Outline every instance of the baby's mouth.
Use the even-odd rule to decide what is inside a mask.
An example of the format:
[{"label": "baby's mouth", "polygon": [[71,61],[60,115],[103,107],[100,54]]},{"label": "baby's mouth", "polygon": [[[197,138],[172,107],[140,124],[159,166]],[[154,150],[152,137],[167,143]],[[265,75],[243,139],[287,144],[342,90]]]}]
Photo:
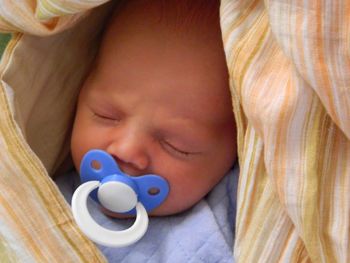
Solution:
[{"label": "baby's mouth", "polygon": [[108,209],[101,205],[99,205],[99,207],[102,212],[103,213],[108,216],[114,218],[123,219],[127,219],[134,218],[136,215],[131,214],[119,213],[108,210]]}]

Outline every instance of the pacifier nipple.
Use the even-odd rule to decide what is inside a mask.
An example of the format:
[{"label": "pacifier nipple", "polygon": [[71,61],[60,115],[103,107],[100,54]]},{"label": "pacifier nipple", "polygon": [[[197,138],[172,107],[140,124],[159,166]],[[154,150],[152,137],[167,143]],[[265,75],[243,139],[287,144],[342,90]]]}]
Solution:
[{"label": "pacifier nipple", "polygon": [[137,196],[134,190],[129,186],[123,183],[115,181],[111,181],[101,185],[98,190],[98,199],[102,206],[106,208],[111,211],[118,213],[122,213],[127,212],[131,210],[136,206],[137,202]]},{"label": "pacifier nipple", "polygon": [[[73,194],[72,201],[72,210],[74,219],[83,233],[93,241],[104,246],[119,247],[130,245],[138,241],[145,233],[148,227],[148,216],[147,211],[151,211],[162,203],[166,198],[169,191],[169,187],[167,181],[161,177],[156,175],[146,175],[135,177],[128,176],[121,171],[112,156],[105,152],[100,150],[92,150],[85,155],[81,163],[80,175],[82,183]],[[130,228],[120,231],[113,231],[105,228],[97,224],[90,214],[87,207],[87,198],[90,196],[108,210],[117,213],[136,214],[136,218],[134,223]],[[99,163],[98,168],[94,165],[95,161]]]}]

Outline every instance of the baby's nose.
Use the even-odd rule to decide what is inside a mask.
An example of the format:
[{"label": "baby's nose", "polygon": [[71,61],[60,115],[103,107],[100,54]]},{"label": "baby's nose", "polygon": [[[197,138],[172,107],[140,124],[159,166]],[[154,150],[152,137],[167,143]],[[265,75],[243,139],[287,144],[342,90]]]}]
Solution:
[{"label": "baby's nose", "polygon": [[119,140],[116,140],[111,143],[106,150],[110,154],[114,157],[122,171],[127,174],[135,176],[143,174],[143,171],[145,171],[149,165],[149,157],[147,153],[147,150],[141,138],[135,134],[129,134],[129,135]]}]

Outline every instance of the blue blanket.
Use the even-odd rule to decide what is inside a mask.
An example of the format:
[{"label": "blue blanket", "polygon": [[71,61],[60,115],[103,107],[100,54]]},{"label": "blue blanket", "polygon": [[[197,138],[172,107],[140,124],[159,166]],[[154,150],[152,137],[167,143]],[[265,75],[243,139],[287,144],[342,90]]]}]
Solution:
[{"label": "blue blanket", "polygon": [[[100,249],[110,262],[138,263],[139,262],[157,263],[200,262],[211,263],[220,262],[233,262],[233,252],[234,232],[236,205],[237,182],[239,170],[237,166],[223,178],[221,182],[202,200],[191,209],[178,215],[163,217],[151,217],[148,230],[144,237],[139,241],[133,245],[123,248],[112,248],[100,246]],[[132,225],[133,220],[129,219],[111,219],[100,212],[95,202],[90,199],[88,203],[89,210],[94,219],[106,228],[118,230],[127,228]],[[79,179],[77,173],[70,173],[56,179],[56,182],[67,200],[70,203],[73,192],[79,184]]]}]

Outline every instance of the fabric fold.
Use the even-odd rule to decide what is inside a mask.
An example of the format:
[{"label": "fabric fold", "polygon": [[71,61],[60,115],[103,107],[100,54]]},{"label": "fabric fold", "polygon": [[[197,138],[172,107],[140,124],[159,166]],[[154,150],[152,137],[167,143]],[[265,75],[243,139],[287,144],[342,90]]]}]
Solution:
[{"label": "fabric fold", "polygon": [[20,1],[2,0],[0,2],[0,32],[19,32],[28,34],[41,36],[50,35],[63,31],[79,22],[93,8],[103,4],[109,0],[83,1],[78,0],[74,1],[29,0]]},{"label": "fabric fold", "polygon": [[[234,254],[236,262],[350,262],[349,232],[350,226],[350,66],[349,54],[350,2],[345,0],[301,1],[222,0],[220,8],[222,35],[229,72],[233,107],[238,133],[238,150],[240,169]],[[26,0],[20,1],[0,0],[0,31],[13,33],[1,60],[0,71],[0,184],[1,190],[0,199],[0,245],[4,250],[3,257],[8,261],[36,262],[48,258],[54,262],[63,256],[53,249],[60,248],[71,262],[103,262],[103,258],[95,246],[81,235],[72,221],[69,208],[49,177],[68,152],[67,140],[77,92],[97,49],[104,22],[112,8],[104,4],[107,0]],[[32,213],[33,219],[25,220],[26,213]],[[35,223],[41,226],[35,229]]]},{"label": "fabric fold", "polygon": [[238,125],[241,169],[238,198],[237,231],[234,251],[237,262],[349,262],[349,198],[350,160],[349,123],[350,91],[347,87],[350,74],[348,65],[349,55],[349,40],[344,33],[348,31],[349,4],[344,1],[326,1],[322,4],[311,1],[253,1],[222,1],[221,14],[224,44],[230,73],[231,89],[234,98],[233,103],[235,114],[248,126]]}]

